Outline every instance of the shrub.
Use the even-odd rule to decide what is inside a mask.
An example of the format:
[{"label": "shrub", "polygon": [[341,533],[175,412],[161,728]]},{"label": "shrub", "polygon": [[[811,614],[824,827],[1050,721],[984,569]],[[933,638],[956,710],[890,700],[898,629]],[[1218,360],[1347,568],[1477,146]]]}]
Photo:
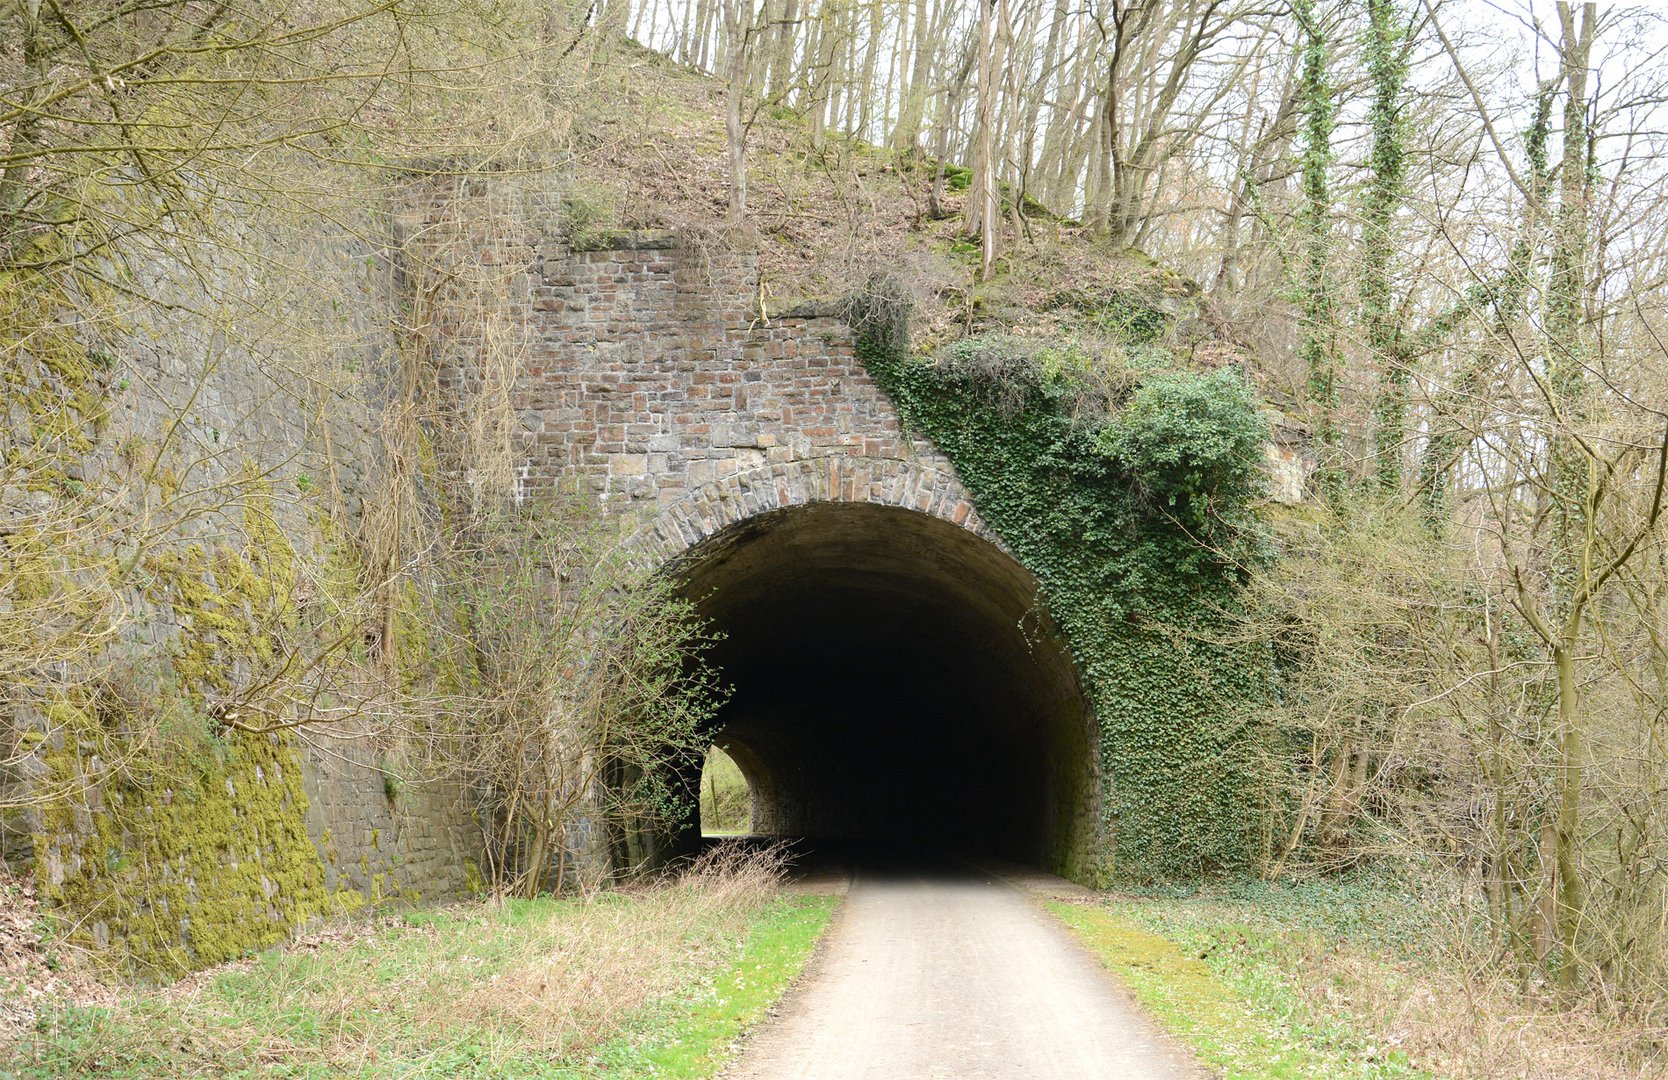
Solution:
[{"label": "shrub", "polygon": [[1151,377],[1138,386],[1119,415],[1100,432],[1098,450],[1119,465],[1151,497],[1204,522],[1215,507],[1241,504],[1259,492],[1263,448],[1269,436],[1268,423],[1257,408],[1253,391],[1236,369],[1226,368],[1209,373],[1169,372]]}]

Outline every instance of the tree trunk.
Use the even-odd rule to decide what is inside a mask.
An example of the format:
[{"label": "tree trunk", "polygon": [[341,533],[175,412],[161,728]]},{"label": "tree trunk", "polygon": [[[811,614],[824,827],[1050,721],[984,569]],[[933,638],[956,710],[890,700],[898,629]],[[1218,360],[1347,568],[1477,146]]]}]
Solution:
[{"label": "tree trunk", "polygon": [[793,80],[792,65],[793,46],[797,35],[799,12],[799,0],[785,0],[768,30],[771,42],[765,80],[766,91],[774,101],[785,96]]},{"label": "tree trunk", "polygon": [[729,181],[728,215],[731,226],[740,226],[745,218],[747,203],[747,177],[745,157],[746,130],[742,115],[747,82],[748,41],[751,28],[744,22],[743,7],[750,0],[725,0],[725,34],[728,53],[725,127]]},{"label": "tree trunk", "polygon": [[965,227],[968,234],[979,238],[981,249],[980,279],[988,280],[992,273],[995,259],[996,225],[998,214],[995,172],[994,135],[997,89],[995,83],[995,59],[996,35],[994,6],[997,0],[980,0],[980,11],[976,111],[973,133],[974,151],[971,180],[965,211]]},{"label": "tree trunk", "polygon": [[949,151],[951,126],[960,109],[976,59],[975,51],[969,48],[944,94],[944,102],[935,123],[934,155],[936,162],[934,182],[929,198],[929,216],[936,218],[944,216],[943,201],[945,182],[945,165]]},{"label": "tree trunk", "polygon": [[922,116],[930,85],[933,57],[939,49],[938,34],[930,32],[934,22],[929,17],[929,0],[916,0],[916,16],[914,38],[915,50],[910,74],[901,92],[898,122],[892,136],[892,146],[902,154],[916,149],[919,140]]},{"label": "tree trunk", "polygon": [[1581,790],[1585,760],[1584,727],[1574,654],[1575,641],[1571,640],[1553,650],[1558,687],[1558,712],[1560,723],[1558,784],[1559,800],[1554,837],[1555,859],[1558,883],[1556,911],[1557,937],[1562,950],[1559,969],[1559,982],[1566,990],[1575,988],[1579,974],[1575,953],[1584,912],[1584,892],[1580,864]]},{"label": "tree trunk", "polygon": [[1374,92],[1370,120],[1372,129],[1371,170],[1365,202],[1362,243],[1363,263],[1360,287],[1362,314],[1370,356],[1379,373],[1379,393],[1376,405],[1375,482],[1382,493],[1393,494],[1401,489],[1410,375],[1401,329],[1393,316],[1391,298],[1391,267],[1394,248],[1393,220],[1401,202],[1405,161],[1400,114],[1406,75],[1401,16],[1393,0],[1368,0],[1369,30],[1367,61]]},{"label": "tree trunk", "polygon": [[1558,779],[1559,793],[1555,842],[1559,882],[1556,928],[1562,952],[1558,979],[1564,990],[1573,990],[1580,978],[1575,958],[1585,899],[1580,867],[1580,798],[1584,775],[1584,720],[1574,656],[1580,640],[1585,601],[1576,594],[1587,586],[1586,538],[1592,524],[1588,510],[1590,464],[1573,431],[1583,413],[1585,390],[1585,298],[1587,294],[1588,217],[1588,145],[1586,124],[1588,67],[1596,19],[1596,3],[1584,3],[1579,28],[1572,5],[1565,0],[1558,4],[1565,97],[1559,212],[1549,284],[1547,362],[1550,401],[1551,493],[1554,501],[1551,570],[1554,616],[1563,626],[1563,638],[1553,648],[1559,690]]}]

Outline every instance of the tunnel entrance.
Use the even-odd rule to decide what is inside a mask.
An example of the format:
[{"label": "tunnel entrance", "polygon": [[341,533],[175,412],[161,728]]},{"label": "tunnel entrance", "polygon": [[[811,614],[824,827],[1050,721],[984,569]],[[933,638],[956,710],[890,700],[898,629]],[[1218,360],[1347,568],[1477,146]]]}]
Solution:
[{"label": "tunnel entrance", "polygon": [[[679,566],[686,593],[723,638],[711,655],[734,692],[720,715],[715,740],[740,769],[751,792],[751,830],[764,835],[926,847],[1018,859],[1069,874],[1086,866],[1096,818],[1096,738],[1070,654],[1040,606],[1035,579],[996,545],[949,521],[907,509],[863,503],[815,502],[749,517],[690,550]],[[700,836],[698,821],[684,835]]]}]

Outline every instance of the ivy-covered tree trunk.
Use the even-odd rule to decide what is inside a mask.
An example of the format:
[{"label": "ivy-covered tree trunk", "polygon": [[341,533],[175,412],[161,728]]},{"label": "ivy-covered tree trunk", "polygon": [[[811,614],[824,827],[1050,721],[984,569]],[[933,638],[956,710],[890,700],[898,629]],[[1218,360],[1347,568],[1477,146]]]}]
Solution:
[{"label": "ivy-covered tree trunk", "polygon": [[1375,479],[1381,491],[1392,494],[1401,488],[1410,377],[1401,324],[1392,311],[1392,266],[1394,250],[1394,217],[1402,202],[1405,167],[1405,130],[1402,114],[1407,68],[1403,15],[1394,0],[1367,0],[1369,23],[1366,57],[1374,94],[1371,110],[1372,143],[1369,181],[1364,208],[1361,306],[1368,347],[1380,381],[1376,412],[1375,453]]},{"label": "ivy-covered tree trunk", "polygon": [[[1489,341],[1507,341],[1522,321],[1537,249],[1540,243],[1551,182],[1548,154],[1553,88],[1548,84],[1537,97],[1533,116],[1523,138],[1529,167],[1527,197],[1505,268],[1496,281],[1478,288],[1476,302],[1488,312],[1492,325]],[[1432,431],[1420,461],[1416,489],[1424,503],[1427,524],[1437,530],[1446,522],[1446,494],[1455,464],[1477,436],[1478,427],[1457,419],[1462,414],[1473,411],[1485,394],[1487,384],[1500,361],[1499,348],[1491,343],[1478,348],[1435,404]],[[1456,318],[1438,320],[1421,332],[1421,339],[1434,339],[1433,330],[1445,333],[1473,306],[1469,303],[1456,309]]]},{"label": "ivy-covered tree trunk", "polygon": [[1335,105],[1328,73],[1329,43],[1313,0],[1298,0],[1293,9],[1305,36],[1300,90],[1304,112],[1302,168],[1303,208],[1300,221],[1303,249],[1300,283],[1302,319],[1301,356],[1307,371],[1306,391],[1312,417],[1314,442],[1318,458],[1316,480],[1328,503],[1335,506],[1342,502],[1345,484],[1338,423],[1338,383],[1342,362],[1337,340],[1336,311],[1330,268],[1332,254],[1330,169],[1333,157],[1331,142],[1335,123]]},{"label": "ivy-covered tree trunk", "polygon": [[1580,443],[1577,428],[1584,412],[1586,348],[1585,308],[1588,277],[1588,201],[1590,190],[1587,82],[1597,5],[1583,3],[1579,26],[1571,3],[1558,3],[1565,96],[1559,208],[1547,299],[1547,381],[1553,537],[1549,566],[1553,592],[1552,606],[1560,634],[1552,647],[1558,688],[1558,807],[1556,816],[1557,934],[1563,952],[1559,974],[1563,986],[1572,988],[1578,975],[1574,954],[1585,902],[1580,861],[1580,800],[1585,768],[1585,719],[1575,660],[1583,627],[1583,609],[1592,571],[1586,552],[1591,528],[1590,473],[1593,465]]}]

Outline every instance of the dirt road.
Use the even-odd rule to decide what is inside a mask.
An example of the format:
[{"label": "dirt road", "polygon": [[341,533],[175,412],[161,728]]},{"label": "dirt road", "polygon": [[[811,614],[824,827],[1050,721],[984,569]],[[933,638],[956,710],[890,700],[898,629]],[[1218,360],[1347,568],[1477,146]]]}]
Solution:
[{"label": "dirt road", "polygon": [[1020,889],[981,871],[952,867],[927,872],[865,867],[859,870],[815,968],[783,1005],[781,1014],[749,1038],[737,1063],[725,1075],[736,1080],[811,1080],[947,1078],[987,1080],[1069,1078],[1138,1078],[1142,1080],[1190,1080],[1200,1075],[1186,1055],[1154,1030],[1067,932]]}]

